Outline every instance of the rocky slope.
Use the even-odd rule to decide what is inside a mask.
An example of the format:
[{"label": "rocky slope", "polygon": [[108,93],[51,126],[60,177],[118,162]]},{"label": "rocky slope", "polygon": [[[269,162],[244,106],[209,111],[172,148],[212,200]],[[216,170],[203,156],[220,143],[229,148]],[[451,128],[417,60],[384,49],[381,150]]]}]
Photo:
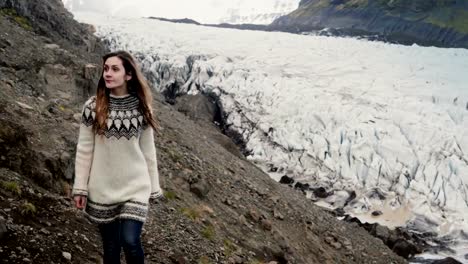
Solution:
[{"label": "rocky slope", "polygon": [[[33,1],[14,1],[0,0],[0,258],[3,263],[100,263],[100,243],[96,228],[85,219],[80,211],[74,209],[68,196],[73,175],[73,162],[81,104],[93,91],[99,72],[100,56],[106,49],[93,37],[90,27],[75,22],[59,0],[47,0],[37,4]],[[371,236],[357,224],[337,221],[333,214],[317,207],[299,192],[285,185],[279,185],[242,157],[236,145],[211,122],[217,114],[215,106],[205,97],[191,97],[177,98],[177,105],[168,104],[163,97],[157,94],[154,102],[161,128],[156,140],[162,185],[166,192],[163,200],[151,205],[150,218],[144,228],[143,238],[148,263],[405,263],[404,259],[396,255],[380,240]]]},{"label": "rocky slope", "polygon": [[269,26],[269,30],[277,30],[297,33],[320,30],[326,28],[332,28],[332,34],[341,35],[371,36],[378,35],[378,39],[405,44],[417,43],[421,45],[432,45],[444,47],[457,47],[468,48],[468,1],[462,0],[451,1],[447,0],[413,0],[409,1],[401,0],[380,0],[376,1],[360,0],[301,0],[298,9],[285,16],[278,18]]}]

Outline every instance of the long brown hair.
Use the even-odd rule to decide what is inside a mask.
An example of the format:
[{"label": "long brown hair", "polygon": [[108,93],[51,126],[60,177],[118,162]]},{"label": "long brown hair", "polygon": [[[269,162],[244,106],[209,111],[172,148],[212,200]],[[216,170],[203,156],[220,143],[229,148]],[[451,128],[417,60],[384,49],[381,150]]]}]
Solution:
[{"label": "long brown hair", "polygon": [[106,88],[103,75],[104,71],[104,65],[107,59],[111,57],[117,57],[122,60],[123,66],[127,75],[131,75],[132,77],[127,83],[128,92],[131,94],[136,95],[139,100],[139,109],[142,113],[146,124],[151,126],[156,131],[158,131],[158,125],[153,116],[152,101],[152,97],[151,90],[141,71],[132,55],[125,51],[115,51],[107,54],[103,56],[103,71],[98,83],[96,99],[96,118],[93,127],[94,132],[98,134],[103,134],[106,127],[106,121],[108,113],[110,90]]}]

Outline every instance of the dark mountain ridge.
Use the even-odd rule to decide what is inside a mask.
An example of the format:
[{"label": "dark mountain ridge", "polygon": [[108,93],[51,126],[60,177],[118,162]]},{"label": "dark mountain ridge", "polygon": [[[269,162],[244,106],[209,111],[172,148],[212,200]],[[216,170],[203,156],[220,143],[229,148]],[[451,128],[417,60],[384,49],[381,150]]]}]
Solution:
[{"label": "dark mountain ridge", "polygon": [[279,18],[269,25],[268,29],[298,33],[322,30],[326,28],[337,33],[334,35],[357,36],[376,36],[380,39],[395,43],[408,44],[417,44],[427,46],[432,45],[442,47],[468,48],[468,1],[464,0],[378,0],[374,1],[364,0],[302,0],[299,5],[298,9],[287,15]]}]

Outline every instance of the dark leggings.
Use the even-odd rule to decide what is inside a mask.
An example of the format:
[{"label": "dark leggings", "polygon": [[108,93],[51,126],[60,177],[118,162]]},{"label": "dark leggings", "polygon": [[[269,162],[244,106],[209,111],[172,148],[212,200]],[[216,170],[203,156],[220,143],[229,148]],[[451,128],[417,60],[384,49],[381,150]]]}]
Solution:
[{"label": "dark leggings", "polygon": [[102,238],[104,254],[104,264],[120,264],[120,257],[121,247],[123,247],[127,264],[144,264],[144,254],[140,238],[143,225],[143,222],[126,219],[118,219],[106,224],[101,224],[98,226]]}]

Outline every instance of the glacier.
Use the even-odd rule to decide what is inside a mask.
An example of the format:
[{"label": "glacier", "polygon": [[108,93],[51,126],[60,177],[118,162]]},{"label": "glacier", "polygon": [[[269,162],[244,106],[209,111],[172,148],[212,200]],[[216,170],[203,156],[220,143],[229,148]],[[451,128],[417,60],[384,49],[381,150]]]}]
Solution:
[{"label": "glacier", "polygon": [[[318,200],[310,191],[307,196],[315,200],[317,204],[331,208],[343,207],[348,214],[370,223],[376,222],[390,227],[405,226],[417,232],[434,232],[450,244],[453,252],[438,252],[465,262],[468,249],[468,50],[399,45],[349,38],[299,35],[277,32],[266,32],[228,29],[172,23],[149,19],[121,18],[85,13],[74,13],[79,21],[95,25],[99,36],[114,50],[121,49],[130,51],[139,59],[143,70],[156,91],[174,95],[203,93],[216,96],[228,128],[240,135],[245,143],[247,158],[256,164],[277,181],[284,174],[310,186],[324,188],[332,195]],[[381,215],[373,215],[373,211],[382,211]],[[356,198],[349,199],[352,192]]]}]

